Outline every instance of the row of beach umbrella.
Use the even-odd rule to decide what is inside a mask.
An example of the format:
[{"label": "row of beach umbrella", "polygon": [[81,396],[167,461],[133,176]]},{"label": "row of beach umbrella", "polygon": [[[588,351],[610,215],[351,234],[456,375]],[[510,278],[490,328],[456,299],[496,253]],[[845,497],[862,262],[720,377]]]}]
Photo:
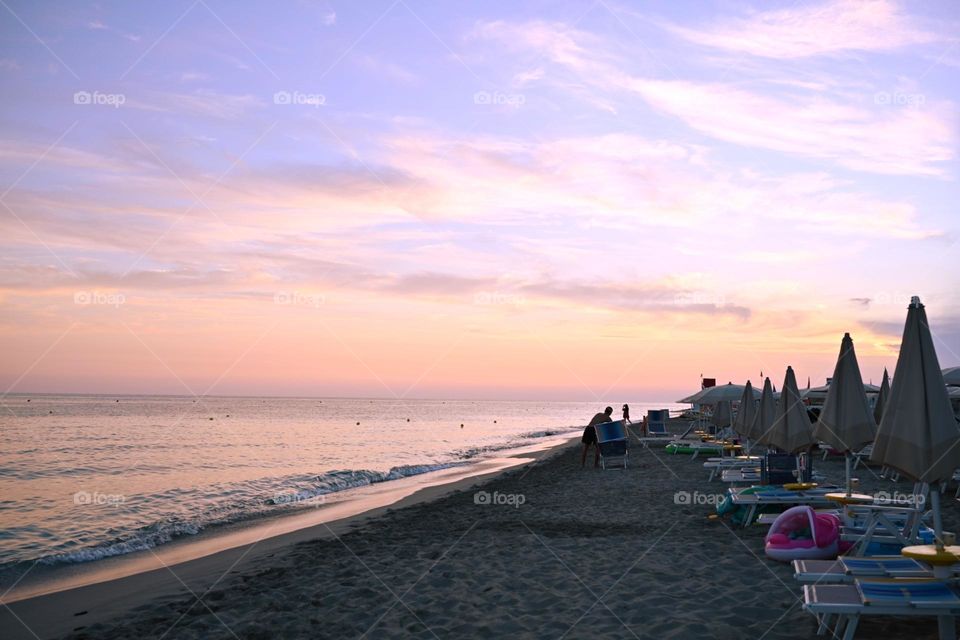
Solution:
[{"label": "row of beach umbrella", "polygon": [[939,506],[939,485],[950,480],[955,470],[960,467],[960,428],[954,415],[944,377],[939,366],[923,304],[914,296],[909,307],[892,385],[885,370],[874,410],[869,406],[852,339],[848,333],[843,336],[832,380],[817,422],[812,428],[792,368],[788,367],[779,399],[775,400],[769,378],[765,379],[763,388],[758,397],[750,382],[741,388],[739,411],[733,422],[735,430],[750,441],[774,447],[790,453],[806,451],[819,440],[846,455],[847,494],[850,490],[850,461],[852,453],[873,442],[871,461],[895,469],[915,481],[929,484],[936,539],[941,540],[942,528]]}]

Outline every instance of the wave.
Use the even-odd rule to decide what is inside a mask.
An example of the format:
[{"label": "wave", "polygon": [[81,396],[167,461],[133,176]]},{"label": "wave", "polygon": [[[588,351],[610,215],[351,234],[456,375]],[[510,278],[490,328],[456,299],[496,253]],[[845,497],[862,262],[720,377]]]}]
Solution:
[{"label": "wave", "polygon": [[[291,510],[321,504],[323,496],[373,484],[395,480],[467,464],[465,460],[444,463],[396,466],[386,471],[360,470],[337,470],[310,476],[301,475],[240,484],[221,490],[222,495],[244,495],[245,499],[204,506],[194,514],[171,516],[120,535],[109,541],[75,550],[66,551],[41,557],[36,561],[45,565],[78,564],[151,549],[179,538],[196,535],[207,529],[242,522]],[[160,499],[165,503],[176,496],[164,495]],[[189,496],[179,495],[178,500],[184,500]]]},{"label": "wave", "polygon": [[[510,441],[453,451],[449,461],[395,466],[386,471],[363,469],[340,469],[318,474],[302,474],[188,488],[181,487],[147,495],[125,496],[124,507],[142,525],[97,532],[79,525],[71,538],[30,558],[21,557],[9,562],[0,562],[0,584],[5,583],[9,571],[35,563],[50,566],[85,563],[147,550],[187,537],[220,527],[287,513],[324,504],[325,496],[357,488],[470,464],[478,457],[529,445],[531,440],[565,435],[580,428],[569,427],[534,431],[513,436]],[[74,470],[64,475],[76,476],[78,471]]]}]

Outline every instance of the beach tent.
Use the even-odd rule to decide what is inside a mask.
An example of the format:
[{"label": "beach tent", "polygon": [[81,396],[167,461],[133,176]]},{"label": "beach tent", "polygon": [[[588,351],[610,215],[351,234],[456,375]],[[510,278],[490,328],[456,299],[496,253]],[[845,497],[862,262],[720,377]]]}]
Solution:
[{"label": "beach tent", "polygon": [[874,408],[874,419],[879,426],[886,403],[889,398],[890,389],[889,376],[886,368],[884,368],[883,378]]},{"label": "beach tent", "polygon": [[[743,394],[744,385],[735,385],[728,382],[729,384],[709,387],[677,401],[678,403],[685,404],[714,405],[721,400],[725,400],[729,402],[738,402]],[[755,398],[759,398],[759,393],[754,390]]]},{"label": "beach tent", "polygon": [[811,423],[799,392],[793,368],[788,365],[780,397],[777,403],[776,417],[768,433],[765,442],[788,453],[795,453],[805,451],[815,443],[812,434]]},{"label": "beach tent", "polygon": [[757,407],[755,417],[747,437],[753,442],[763,444],[769,444],[768,437],[776,417],[776,401],[773,394],[771,382],[769,376],[765,380],[759,403]]},{"label": "beach tent", "polygon": [[950,480],[955,469],[960,467],[960,430],[952,411],[934,347],[924,307],[918,297],[914,297],[909,307],[889,398],[878,431],[871,458],[873,462],[894,468],[915,481],[929,483],[935,534],[939,543],[942,533],[939,484]]},{"label": "beach tent", "polygon": [[744,437],[748,437],[753,422],[757,411],[757,403],[755,399],[751,382],[747,381],[739,403],[738,411],[733,424],[734,431]]},{"label": "beach tent", "polygon": [[842,339],[840,349],[831,384],[817,422],[813,430],[813,437],[828,444],[835,450],[845,452],[846,487],[847,495],[851,495],[851,453],[874,440],[876,433],[876,424],[867,399],[852,339],[849,333],[845,333]]}]

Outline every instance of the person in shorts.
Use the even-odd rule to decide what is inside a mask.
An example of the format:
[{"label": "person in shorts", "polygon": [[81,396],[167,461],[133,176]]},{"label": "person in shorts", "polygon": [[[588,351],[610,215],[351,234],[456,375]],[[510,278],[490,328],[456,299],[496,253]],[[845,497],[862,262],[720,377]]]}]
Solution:
[{"label": "person in shorts", "polygon": [[589,424],[585,427],[581,440],[583,447],[581,463],[582,469],[585,465],[585,462],[588,450],[592,444],[595,450],[595,467],[599,466],[600,453],[595,425],[612,421],[611,416],[613,412],[612,407],[607,406],[603,413],[598,413],[590,420]]}]

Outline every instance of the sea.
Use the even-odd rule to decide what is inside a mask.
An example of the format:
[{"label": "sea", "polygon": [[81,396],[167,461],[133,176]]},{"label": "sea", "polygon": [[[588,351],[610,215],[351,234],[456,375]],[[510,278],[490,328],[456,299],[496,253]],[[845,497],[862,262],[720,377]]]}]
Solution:
[{"label": "sea", "polygon": [[[0,430],[0,592],[16,584],[27,572],[141,553],[189,537],[214,535],[223,528],[314,509],[333,496],[342,501],[363,487],[475,464],[534,444],[551,445],[575,436],[604,403],[590,402],[243,397],[133,396],[11,394],[3,397]],[[630,403],[634,420],[650,409],[678,408],[670,403]]]}]

